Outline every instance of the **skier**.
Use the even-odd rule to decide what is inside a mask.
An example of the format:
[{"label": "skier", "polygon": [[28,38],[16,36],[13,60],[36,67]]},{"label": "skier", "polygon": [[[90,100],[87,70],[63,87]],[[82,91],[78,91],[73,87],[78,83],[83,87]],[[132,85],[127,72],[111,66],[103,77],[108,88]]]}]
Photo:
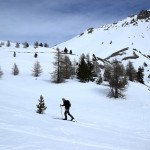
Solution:
[{"label": "skier", "polygon": [[75,118],[70,114],[69,110],[71,106],[71,105],[70,101],[65,99],[66,98],[62,98],[63,104],[63,105],[60,104],[60,106],[63,106],[65,107],[65,111],[64,114],[65,118],[62,120],[67,120],[67,113],[71,118],[70,122],[71,121]]}]

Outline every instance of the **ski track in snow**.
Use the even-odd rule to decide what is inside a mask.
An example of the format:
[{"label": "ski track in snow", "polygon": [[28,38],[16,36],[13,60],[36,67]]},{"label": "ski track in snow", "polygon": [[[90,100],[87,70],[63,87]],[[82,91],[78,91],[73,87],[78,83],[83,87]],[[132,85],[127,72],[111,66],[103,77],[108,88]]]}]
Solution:
[{"label": "ski track in snow", "polygon": [[[11,132],[15,134],[24,135],[30,136],[38,138],[38,137],[43,139],[54,141],[60,143],[64,143],[73,145],[77,145],[80,147],[84,146],[83,147],[83,148],[88,147],[89,150],[90,148],[95,150],[101,148],[99,149],[110,150],[114,150],[117,148],[112,148],[112,146],[105,144],[100,143],[100,144],[95,143],[91,144],[93,142],[84,141],[83,139],[73,138],[72,135],[72,131],[67,130],[67,131],[63,128],[65,127],[60,127],[58,130],[66,136],[57,136],[59,135],[53,136],[48,134],[46,135],[41,133],[41,129],[36,127],[26,127],[28,126],[20,127],[21,128],[17,129],[16,130],[17,126],[1,123],[0,124],[0,130],[6,130],[6,134],[7,132]],[[88,130],[88,131],[92,130],[92,132],[96,133],[100,132],[101,134],[106,135],[108,134],[108,136],[111,135],[117,139],[120,137],[125,140],[126,139],[131,140],[131,141],[136,139],[142,141],[147,141],[147,143],[149,139],[142,138],[135,136],[137,135],[132,135],[132,136],[127,133],[123,132],[121,134],[119,130],[115,130],[109,127],[103,127],[93,124],[84,122],[78,122],[76,123],[70,122],[64,124],[68,124],[68,123],[72,125],[83,129],[84,130]],[[5,148],[7,147],[0,146],[0,148],[4,149],[8,149],[9,147]],[[20,149],[25,148],[25,147],[17,147],[14,149]],[[26,146],[26,148],[30,148],[33,146]],[[36,148],[33,145],[34,149]],[[66,137],[66,138],[63,137],[67,136]],[[102,137],[105,138],[107,137]],[[123,150],[122,147],[121,149]],[[119,148],[117,149],[119,150]],[[126,150],[126,148],[124,149]]]}]

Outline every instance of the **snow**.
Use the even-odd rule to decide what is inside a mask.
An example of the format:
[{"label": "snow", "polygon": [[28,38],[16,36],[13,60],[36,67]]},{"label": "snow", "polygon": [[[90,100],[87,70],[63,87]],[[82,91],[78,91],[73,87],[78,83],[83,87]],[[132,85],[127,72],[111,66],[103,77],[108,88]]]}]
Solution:
[{"label": "snow", "polygon": [[[150,73],[150,58],[149,58],[145,56],[149,55],[150,47],[150,41],[149,43],[150,35],[150,22],[143,19],[144,20],[139,20],[137,19],[137,15],[134,15],[116,23],[106,25],[98,28],[94,28],[92,33],[88,33],[88,30],[85,31],[83,35],[79,35],[71,39],[70,40],[55,46],[53,49],[60,48],[58,49],[64,50],[65,46],[68,50],[72,50],[73,53],[79,56],[82,54],[80,53],[89,54],[91,57],[94,53],[97,57],[104,59],[106,58],[115,52],[123,49],[128,47],[129,48],[122,56],[118,56],[112,57],[112,58],[108,60],[111,61],[116,58],[119,60],[121,60],[125,66],[126,66],[129,60],[132,62],[136,70],[140,67],[138,66],[144,67],[145,81],[146,79],[147,81],[147,85],[150,85],[149,80],[147,78]],[[139,57],[138,59],[130,59],[126,61],[122,61],[123,57],[124,58],[129,56],[133,56],[134,51]],[[148,66],[146,67],[143,66],[144,61]],[[134,22],[132,22],[133,20],[134,18]]]},{"label": "snow", "polygon": [[[67,80],[65,83],[55,84],[51,82],[51,74],[53,71],[54,53],[56,48],[59,47],[62,51],[66,46],[68,50],[73,50],[73,55],[69,55],[72,61],[76,59],[77,62],[82,53],[93,55],[94,54],[101,58],[105,58],[109,56],[113,53],[124,48],[129,47],[129,49],[121,56],[117,56],[117,59],[121,60],[125,57],[132,56],[134,51],[140,58],[132,61],[136,69],[145,62],[148,66],[144,68],[145,80],[146,85],[149,85],[150,79],[146,77],[150,74],[150,59],[146,57],[142,54],[149,55],[150,23],[138,20],[136,25],[131,24],[125,25],[125,23],[130,23],[133,18],[136,20],[136,15],[118,22],[117,24],[111,24],[98,28],[93,29],[92,34],[85,31],[82,36],[78,36],[53,48],[43,48],[41,47],[36,49],[32,46],[23,49],[22,44],[20,48],[15,48],[15,44],[11,43],[11,47],[4,46],[0,47],[0,66],[4,74],[0,82],[1,83],[0,90],[1,91],[0,98],[0,150],[65,150],[149,150],[150,148],[150,95],[150,91],[149,87],[135,82],[130,82],[125,92],[125,99],[111,99],[107,96],[110,90],[106,82],[99,86],[93,82],[85,83],[78,82],[75,78]],[[63,97],[70,100],[72,105],[70,112],[78,122],[63,121],[54,118],[62,116],[64,109],[59,108]],[[41,94],[43,95],[47,108],[44,114],[41,115],[36,113],[36,105]],[[40,62],[43,72],[41,76],[36,78],[31,75],[34,63],[38,60]],[[16,63],[20,71],[19,76],[13,76],[11,73],[14,62]],[[38,55],[38,58],[34,58],[35,51]],[[14,50],[16,53],[16,57],[13,57]],[[122,62],[127,65],[127,60]],[[113,44],[109,44],[111,40]],[[137,48],[137,51],[132,50]]]},{"label": "snow", "polygon": [[[94,30],[92,33],[88,33],[86,30],[82,36],[79,35],[71,39],[70,40],[60,44],[53,48],[60,47],[58,48],[63,49],[66,47],[73,50],[73,52],[78,53],[82,52],[85,53],[89,53],[90,55],[95,54],[102,58],[106,58],[109,52],[109,54],[122,49],[128,47],[131,49],[135,48],[142,52],[145,52],[145,54],[149,54],[149,50],[150,44],[148,40],[150,37],[150,23],[143,20],[137,20],[137,16],[132,17],[128,17],[124,20],[120,21],[116,24],[110,24],[103,26],[99,28],[94,28]],[[137,23],[137,24],[132,23],[130,22],[134,19]],[[112,41],[112,44],[109,43]]]},{"label": "snow", "polygon": [[[67,80],[65,83],[59,84],[55,84],[50,81],[51,75],[53,71],[54,49],[48,48],[41,48],[35,49],[31,46],[26,49],[21,47],[21,48],[16,49],[12,43],[11,47],[2,46],[0,49],[0,66],[4,73],[3,77],[0,81],[1,84],[0,89],[1,92],[0,97],[0,150],[71,150],[146,150],[150,150],[150,100],[149,102],[150,92],[147,87],[141,84],[130,82],[125,94],[125,99],[111,99],[107,97],[109,91],[109,87],[106,84],[98,85],[93,82],[85,83],[81,83],[74,79]],[[56,117],[62,117],[61,112],[60,104],[62,104],[62,96],[70,100],[72,105],[70,112],[78,122],[65,121],[54,119]],[[43,95],[47,108],[44,114],[41,115],[36,113],[36,105],[41,94]],[[41,76],[37,78],[31,76],[33,64],[37,60],[40,62],[43,72]],[[11,74],[11,68],[15,62],[18,66],[20,73],[17,77]],[[79,57],[77,55],[71,55],[72,60]],[[38,58],[34,58],[34,53],[38,51]],[[16,57],[13,57],[13,52],[16,51]]]}]

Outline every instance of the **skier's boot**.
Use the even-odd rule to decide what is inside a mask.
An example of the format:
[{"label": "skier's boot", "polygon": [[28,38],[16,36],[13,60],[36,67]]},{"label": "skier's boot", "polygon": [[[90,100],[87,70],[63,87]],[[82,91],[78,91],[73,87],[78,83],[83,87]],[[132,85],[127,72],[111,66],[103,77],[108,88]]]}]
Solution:
[{"label": "skier's boot", "polygon": [[73,119],[72,117],[70,121],[71,121],[75,118],[73,116]]}]

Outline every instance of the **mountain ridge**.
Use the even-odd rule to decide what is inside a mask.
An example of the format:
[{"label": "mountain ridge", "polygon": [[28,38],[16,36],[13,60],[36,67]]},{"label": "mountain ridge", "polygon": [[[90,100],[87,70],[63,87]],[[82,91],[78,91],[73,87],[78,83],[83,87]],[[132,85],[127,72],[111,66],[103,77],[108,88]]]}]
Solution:
[{"label": "mountain ridge", "polygon": [[[54,46],[54,48],[59,47],[62,49],[65,47],[69,48],[70,49],[78,50],[80,51],[85,49],[90,52],[91,51],[97,51],[94,49],[100,49],[100,47],[105,48],[105,44],[113,44],[113,40],[114,41],[120,42],[121,38],[119,37],[115,39],[114,37],[118,35],[118,34],[122,34],[120,35],[125,38],[126,37],[127,42],[121,47],[117,47],[117,44],[115,49],[119,49],[117,50],[127,47],[131,47],[131,45],[133,45],[132,47],[139,49],[143,49],[137,45],[136,44],[138,43],[135,43],[135,37],[141,39],[143,43],[143,38],[147,38],[148,34],[150,31],[150,27],[149,23],[150,21],[150,17],[149,17],[145,19],[138,19],[138,16],[140,15],[132,15],[130,16],[129,16],[123,20],[116,23],[109,24],[96,28],[90,28],[85,31],[82,33],[69,40],[58,45]],[[77,44],[78,42],[78,46],[77,47]],[[123,39],[124,41],[126,40],[124,39]],[[79,45],[83,45],[81,46],[79,46]],[[127,32],[128,34],[125,33]],[[86,39],[85,37],[86,35]]]},{"label": "mountain ridge", "polygon": [[[121,21],[119,21],[115,23],[104,25],[100,27],[96,28],[90,28],[85,31],[82,33],[67,41],[53,47],[53,49],[60,48],[58,49],[62,50],[66,47],[69,51],[71,49],[74,53],[79,55],[82,53],[88,54],[86,53],[89,53],[91,57],[93,54],[103,60],[107,58],[107,61],[111,61],[112,59],[116,58],[122,61],[126,65],[129,60],[133,62],[136,68],[136,70],[139,66],[143,66],[144,61],[147,65],[148,63],[146,70],[146,77],[149,73],[149,70],[147,74],[147,72],[150,68],[150,58],[149,60],[150,51],[149,53],[150,47],[150,41],[149,43],[150,35],[150,15],[144,15],[150,13],[150,9],[145,11],[141,11],[138,15],[131,15]],[[127,50],[117,55],[113,54],[116,53],[127,48],[129,48]],[[143,15],[144,19],[142,17]]]}]

